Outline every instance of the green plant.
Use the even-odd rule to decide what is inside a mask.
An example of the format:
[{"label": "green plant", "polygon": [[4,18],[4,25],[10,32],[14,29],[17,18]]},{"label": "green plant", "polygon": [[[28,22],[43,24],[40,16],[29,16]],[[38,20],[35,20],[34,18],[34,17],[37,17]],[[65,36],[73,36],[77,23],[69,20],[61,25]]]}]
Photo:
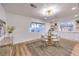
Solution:
[{"label": "green plant", "polygon": [[7,29],[8,33],[13,33],[14,29],[14,26],[8,26]]}]

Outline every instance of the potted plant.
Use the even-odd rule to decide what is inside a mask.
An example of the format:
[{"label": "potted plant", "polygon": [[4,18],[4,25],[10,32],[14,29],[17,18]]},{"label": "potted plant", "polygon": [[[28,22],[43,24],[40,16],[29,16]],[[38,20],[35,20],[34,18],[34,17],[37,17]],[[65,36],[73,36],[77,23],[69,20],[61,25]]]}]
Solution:
[{"label": "potted plant", "polygon": [[9,26],[8,25],[7,30],[9,34],[13,33],[14,29],[14,26]]},{"label": "potted plant", "polygon": [[12,34],[14,30],[14,26],[7,26],[7,30],[9,39],[11,40],[11,44],[13,44],[13,34]]}]

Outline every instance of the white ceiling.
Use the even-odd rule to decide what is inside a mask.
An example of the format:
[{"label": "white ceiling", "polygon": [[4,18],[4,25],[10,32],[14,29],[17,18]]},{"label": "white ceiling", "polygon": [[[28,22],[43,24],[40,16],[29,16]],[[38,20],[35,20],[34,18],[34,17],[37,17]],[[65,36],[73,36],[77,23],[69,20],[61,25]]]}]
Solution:
[{"label": "white ceiling", "polygon": [[[7,12],[14,13],[25,16],[28,16],[41,19],[46,20],[44,19],[45,17],[46,16],[42,15],[42,11],[45,7],[46,8],[50,6],[54,7],[55,5],[57,8],[57,9],[61,10],[57,13],[48,18],[49,20],[48,21],[52,19],[54,19],[66,17],[70,17],[70,16],[74,17],[75,14],[79,14],[78,10],[79,12],[79,7],[77,3],[34,3],[34,6],[35,4],[37,8],[34,8],[30,6],[30,3],[3,3],[2,5],[5,9]],[[77,7],[77,9],[73,11],[72,12],[72,7]]]}]

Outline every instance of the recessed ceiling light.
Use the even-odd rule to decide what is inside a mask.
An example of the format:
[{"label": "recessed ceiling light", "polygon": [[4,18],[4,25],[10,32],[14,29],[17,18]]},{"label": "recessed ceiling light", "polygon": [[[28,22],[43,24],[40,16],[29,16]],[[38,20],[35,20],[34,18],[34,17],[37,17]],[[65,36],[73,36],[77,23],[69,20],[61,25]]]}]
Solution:
[{"label": "recessed ceiling light", "polygon": [[46,20],[47,18],[48,17],[43,18]]},{"label": "recessed ceiling light", "polygon": [[42,14],[45,16],[50,16],[59,12],[60,11],[59,8],[58,8],[55,6],[52,7],[52,6],[45,8],[42,10]]},{"label": "recessed ceiling light", "polygon": [[76,10],[77,7],[72,7],[72,10]]},{"label": "recessed ceiling light", "polygon": [[78,17],[77,13],[75,16],[76,17]]}]

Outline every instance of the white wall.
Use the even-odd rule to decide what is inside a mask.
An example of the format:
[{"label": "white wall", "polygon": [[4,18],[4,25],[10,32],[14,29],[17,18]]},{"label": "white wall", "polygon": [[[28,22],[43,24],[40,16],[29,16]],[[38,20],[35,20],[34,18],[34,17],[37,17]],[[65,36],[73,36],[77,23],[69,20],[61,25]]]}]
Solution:
[{"label": "white wall", "polygon": [[6,14],[4,9],[2,5],[0,3],[0,19],[6,21]]},{"label": "white wall", "polygon": [[79,41],[79,32],[76,31],[75,24],[75,19],[73,18],[64,18],[66,19],[62,19],[58,21],[58,25],[60,26],[60,23],[67,21],[72,22],[74,26],[74,31],[70,32],[63,32],[59,30],[59,33],[60,37],[66,39],[75,41]]},{"label": "white wall", "polygon": [[[32,40],[38,38],[40,38],[40,35],[43,33],[33,33],[29,32],[29,27],[31,22],[34,21],[32,22],[36,21],[35,22],[37,21],[38,22],[42,22],[46,23],[46,27],[45,34],[49,28],[49,23],[47,23],[41,20],[29,17],[27,17],[19,15],[8,13],[6,14],[5,10],[4,9],[0,3],[0,19],[5,21],[9,24],[14,26],[15,28],[15,30],[13,36],[14,34],[14,43],[24,42],[25,41]],[[61,37],[66,39],[79,41],[79,32],[75,32],[77,31],[73,32],[59,32],[59,34]],[[65,19],[61,19],[58,21],[60,25],[60,22],[64,21],[69,20],[69,18],[63,18]],[[70,20],[74,22],[73,20],[75,19],[70,19]],[[6,16],[7,14],[7,18]]]},{"label": "white wall", "polygon": [[60,38],[71,40],[75,41],[79,41],[79,32],[61,32],[58,34],[62,37]]},{"label": "white wall", "polygon": [[[0,19],[6,22],[7,20],[6,14],[4,9],[2,5],[0,3]],[[1,38],[0,36],[0,40],[3,40]]]},{"label": "white wall", "polygon": [[14,26],[15,28],[14,35],[13,33],[14,37],[14,43],[17,43],[26,41],[36,39],[36,38],[40,38],[40,37],[42,33],[33,33],[29,31],[29,29],[31,22],[39,22],[46,23],[46,28],[45,32],[47,32],[49,26],[48,23],[45,22],[41,20],[29,17],[27,17],[19,15],[8,13],[7,14],[7,18],[8,16],[7,22],[8,24]]}]

